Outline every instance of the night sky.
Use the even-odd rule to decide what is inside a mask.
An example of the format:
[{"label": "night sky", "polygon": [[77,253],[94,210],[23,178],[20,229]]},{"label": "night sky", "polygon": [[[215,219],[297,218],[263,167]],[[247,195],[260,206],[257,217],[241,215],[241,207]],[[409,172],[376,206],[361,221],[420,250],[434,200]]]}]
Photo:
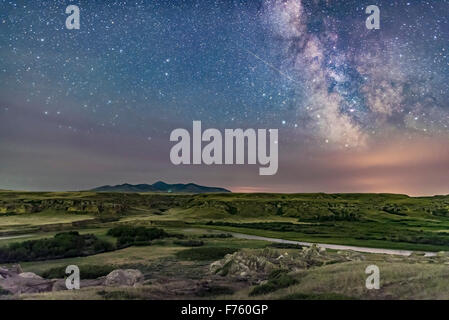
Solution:
[{"label": "night sky", "polygon": [[[449,1],[378,1],[295,0],[279,1],[1,1],[0,6],[0,189],[41,190],[78,190],[106,184],[167,182],[187,182],[226,187],[234,191],[311,192],[392,192],[413,194],[448,194],[449,187]],[[275,176],[258,176],[258,165],[220,166],[174,166],[169,160],[170,132],[179,127],[190,129],[194,120],[201,120],[204,128],[279,128],[279,170]],[[81,12],[80,30],[67,30],[65,8],[71,4],[79,5]],[[380,9],[380,30],[367,30],[365,7],[376,4]]]}]

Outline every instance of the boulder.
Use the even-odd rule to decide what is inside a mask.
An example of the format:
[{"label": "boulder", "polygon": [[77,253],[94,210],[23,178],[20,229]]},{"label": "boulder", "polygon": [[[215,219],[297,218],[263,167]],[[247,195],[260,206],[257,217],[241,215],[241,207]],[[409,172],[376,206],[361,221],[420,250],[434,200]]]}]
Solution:
[{"label": "boulder", "polygon": [[52,291],[60,291],[67,290],[66,283],[65,284],[65,279],[54,279],[54,282],[52,288],[51,292]]},{"label": "boulder", "polygon": [[31,272],[23,272],[18,275],[18,276],[23,278],[34,279],[43,279],[43,278],[36,274]]},{"label": "boulder", "polygon": [[257,255],[258,251],[248,250],[243,250],[235,253],[226,255],[223,259],[212,263],[209,268],[211,273],[212,273],[224,276],[231,275],[240,275],[240,277],[250,277],[259,274],[265,274],[270,272],[275,268],[275,264],[270,260],[280,260],[280,255],[275,252],[273,257],[270,251],[264,251],[265,255],[261,252]]},{"label": "boulder", "polygon": [[3,279],[9,278],[9,277],[17,275],[17,273],[13,272],[13,271],[3,267],[0,267],[0,277],[1,275]]},{"label": "boulder", "polygon": [[[33,293],[67,290],[65,279],[44,279],[35,273],[29,272],[23,272],[20,265],[16,265],[9,268],[0,267],[0,287],[12,294]],[[143,282],[143,275],[137,270],[116,270],[110,274],[110,285],[125,285],[134,286]],[[105,277],[101,277],[97,279],[91,279],[81,280],[80,286],[81,288],[104,285],[107,278]]]},{"label": "boulder", "polygon": [[113,271],[107,275],[104,284],[107,286],[137,286],[143,283],[144,277],[142,273],[138,270],[134,269],[118,269]]},{"label": "boulder", "polygon": [[24,278],[17,275],[15,276],[9,277],[3,280],[0,280],[0,285],[3,289],[8,291],[13,294],[31,293],[35,293],[51,291],[53,285],[53,281],[49,280],[42,279]]},{"label": "boulder", "polygon": [[23,271],[20,265],[21,264],[15,264],[14,266],[13,264],[9,270],[14,273],[18,274],[23,273]]},{"label": "boulder", "polygon": [[449,257],[449,252],[447,251],[439,251],[436,255],[439,257]]},{"label": "boulder", "polygon": [[101,278],[93,279],[81,280],[80,287],[82,288],[98,286],[102,286],[106,283],[105,282],[106,277],[99,277]]},{"label": "boulder", "polygon": [[47,280],[42,278],[34,273],[30,272],[23,272],[23,271],[20,265],[14,265],[9,268],[0,267],[0,287],[5,290],[10,292],[12,294],[30,293],[34,293],[45,292],[50,291],[53,286],[53,280]]}]

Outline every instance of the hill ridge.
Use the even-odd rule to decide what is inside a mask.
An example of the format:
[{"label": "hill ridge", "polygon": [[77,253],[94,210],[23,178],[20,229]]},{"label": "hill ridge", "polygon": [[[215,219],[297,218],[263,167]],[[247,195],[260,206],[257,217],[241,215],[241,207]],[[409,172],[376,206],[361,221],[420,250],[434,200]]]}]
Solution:
[{"label": "hill ridge", "polygon": [[184,183],[169,184],[162,181],[158,181],[152,184],[132,184],[126,183],[114,185],[105,185],[88,190],[88,191],[103,192],[156,192],[179,193],[228,193],[232,191],[224,188],[218,187],[214,187],[204,186],[193,183],[189,183],[183,184]]}]

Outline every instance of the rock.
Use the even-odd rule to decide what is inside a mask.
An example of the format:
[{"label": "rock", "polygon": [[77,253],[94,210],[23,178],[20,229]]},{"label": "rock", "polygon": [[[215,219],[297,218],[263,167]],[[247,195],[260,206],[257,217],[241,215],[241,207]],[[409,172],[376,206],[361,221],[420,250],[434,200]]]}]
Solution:
[{"label": "rock", "polygon": [[10,277],[15,276],[18,274],[13,271],[3,267],[0,267],[0,276],[1,276],[5,279]]},{"label": "rock", "polygon": [[60,291],[67,290],[66,284],[65,283],[65,279],[54,279],[54,283],[52,287],[52,291]]},{"label": "rock", "polygon": [[232,275],[239,275],[242,277],[251,277],[260,274],[266,274],[273,270],[275,267],[274,263],[269,260],[278,261],[281,259],[279,254],[275,251],[266,250],[261,252],[261,254],[256,254],[260,251],[248,250],[242,250],[232,254],[228,254],[221,260],[212,263],[209,268],[210,272],[216,274],[223,276]]},{"label": "rock", "polygon": [[[245,278],[246,280],[259,279],[267,276],[272,271],[276,269],[301,270],[307,269],[316,266],[320,266],[330,261],[335,261],[335,257],[331,256],[324,250],[316,245],[308,247],[304,247],[300,250],[288,252],[274,249],[243,249],[232,254],[226,255],[223,259],[213,262],[209,267],[210,273],[225,276],[234,276],[237,278]],[[364,256],[357,255],[348,260],[364,260]],[[344,261],[349,258],[343,256],[338,259]]]},{"label": "rock", "polygon": [[[106,277],[102,277],[95,279],[81,280],[80,287],[82,288],[98,286],[102,286],[106,283],[105,282]],[[143,279],[143,274],[142,277]]]},{"label": "rock", "polygon": [[53,285],[53,281],[49,280],[42,279],[24,278],[17,275],[0,281],[0,287],[14,294],[31,293],[35,293],[51,291]]},{"label": "rock", "polygon": [[445,251],[439,251],[437,254],[438,257],[447,257],[449,256],[449,252]]},{"label": "rock", "polygon": [[12,265],[10,269],[11,272],[18,274],[23,273],[23,271],[20,265],[21,264],[15,264],[17,265]]},{"label": "rock", "polygon": [[[19,265],[15,265],[10,269],[0,267],[0,287],[4,290],[8,291],[12,294],[34,293],[67,290],[66,286],[65,279],[50,279],[52,280],[44,279],[35,273],[29,272],[23,272]],[[124,284],[131,283],[130,285],[135,285],[143,281],[143,275],[137,270],[117,270],[123,272],[113,279],[118,283],[126,283]],[[80,287],[82,288],[87,287],[104,285],[106,279],[104,276],[97,279],[87,280],[81,280]]]},{"label": "rock", "polygon": [[113,271],[107,275],[104,284],[107,286],[135,286],[139,285],[143,283],[144,277],[142,273],[138,270],[134,269],[128,269],[124,270],[122,269],[118,269]]},{"label": "rock", "polygon": [[0,268],[0,285],[3,289],[8,291],[12,294],[31,293],[36,293],[50,291],[53,286],[54,281],[50,280],[43,279],[39,276],[34,273],[30,272],[23,272],[23,271],[20,265],[14,265],[10,268]]},{"label": "rock", "polygon": [[43,279],[43,278],[36,274],[31,272],[23,272],[18,275],[18,276],[23,278],[34,279]]}]

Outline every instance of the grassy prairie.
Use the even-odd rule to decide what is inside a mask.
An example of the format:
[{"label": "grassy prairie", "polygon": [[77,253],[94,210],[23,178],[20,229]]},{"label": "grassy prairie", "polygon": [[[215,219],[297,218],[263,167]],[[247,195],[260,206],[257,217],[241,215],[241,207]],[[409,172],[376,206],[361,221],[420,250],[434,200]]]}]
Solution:
[{"label": "grassy prairie", "polygon": [[166,227],[177,227],[196,226],[227,231],[232,231],[295,240],[376,247],[438,251],[449,249],[449,196],[421,197],[416,198],[394,194],[203,194],[195,195],[112,193],[72,192],[57,193],[17,192],[0,192],[0,237],[9,233],[20,234],[44,232],[54,224],[57,231],[59,224],[79,229],[88,227],[90,221],[108,220],[107,226],[115,222],[120,223],[160,225]]},{"label": "grassy prairie", "polygon": [[[228,231],[289,240],[370,247],[427,251],[449,251],[449,196],[419,197],[391,194],[165,194],[156,193],[32,192],[0,191],[0,248],[14,243],[49,238],[60,232],[77,231],[81,234],[92,234],[116,247],[113,251],[88,256],[42,261],[21,262],[22,270],[41,274],[53,268],[60,268],[72,264],[83,266],[115,266],[119,268],[137,268],[144,273],[146,281],[143,288],[86,288],[76,292],[56,292],[34,295],[25,295],[21,298],[134,299],[208,298],[259,299],[335,299],[448,298],[449,261],[443,254],[437,258],[396,257],[377,254],[366,254],[355,259],[347,258],[347,254],[328,250],[326,254],[326,263],[302,269],[292,268],[284,279],[289,279],[284,286],[261,296],[248,296],[258,281],[265,281],[268,275],[259,275],[257,281],[239,281],[210,273],[209,265],[226,253],[273,248],[273,244],[266,241],[239,239],[225,236]],[[107,234],[109,229],[122,224],[164,229],[169,236],[140,246],[117,247],[117,239]],[[364,287],[365,269],[368,264],[377,264],[382,271],[382,290],[369,291]],[[286,248],[279,251],[295,254],[301,249]],[[194,244],[200,247],[188,247]]]},{"label": "grassy prairie", "polygon": [[33,262],[24,262],[20,264],[25,272],[33,272],[39,274],[49,269],[57,267],[61,267],[74,264],[79,266],[86,265],[114,265],[119,266],[124,265],[141,264],[145,265],[160,258],[171,256],[182,249],[181,247],[159,246],[153,246],[149,247],[131,247],[123,249],[91,256],[52,260]]},{"label": "grassy prairie", "polygon": [[36,226],[48,224],[70,223],[72,222],[93,219],[94,217],[93,215],[85,214],[61,214],[61,212],[50,210],[44,210],[46,211],[29,214],[8,215],[7,219],[0,218],[0,231],[9,228],[14,230],[14,227],[29,226]]},{"label": "grassy prairie", "polygon": [[[351,299],[449,299],[449,293],[447,289],[449,285],[449,271],[447,265],[436,264],[397,262],[375,261],[352,262],[329,265],[292,274],[294,278],[298,280],[298,284],[260,296],[252,297],[248,295],[250,289],[242,290],[226,299],[292,299],[296,300],[317,299],[321,296],[333,299],[343,297]],[[369,263],[376,263],[381,271],[380,290],[368,290],[365,286],[365,280],[367,276],[364,271]]]}]

